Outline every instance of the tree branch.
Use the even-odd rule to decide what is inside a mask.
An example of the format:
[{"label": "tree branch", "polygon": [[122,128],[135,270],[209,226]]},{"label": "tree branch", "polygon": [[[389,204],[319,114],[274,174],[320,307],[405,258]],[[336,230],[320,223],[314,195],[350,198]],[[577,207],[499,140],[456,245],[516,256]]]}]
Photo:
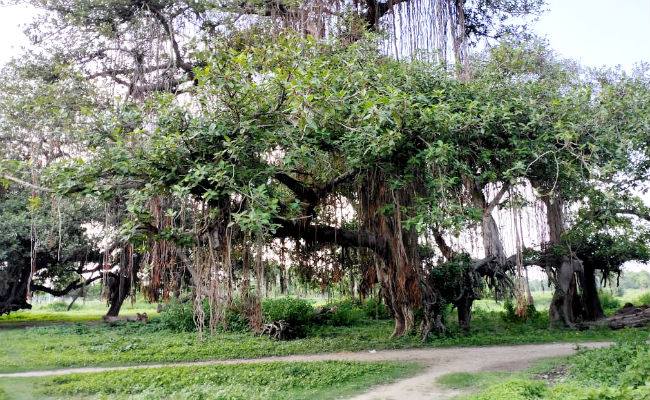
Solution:
[{"label": "tree branch", "polygon": [[10,175],[6,174],[3,173],[0,177],[3,179],[5,179],[25,187],[36,190],[40,191],[49,192],[53,192],[53,190],[48,188],[33,184],[23,180]]},{"label": "tree branch", "polygon": [[385,239],[379,237],[364,230],[356,231],[324,225],[314,225],[300,221],[277,218],[272,221],[280,227],[276,230],[273,236],[277,238],[291,238],[295,240],[303,240],[310,244],[327,244],[338,245],[344,247],[364,247],[370,249],[383,256],[387,255],[389,250]]},{"label": "tree branch", "polygon": [[484,216],[486,214],[490,214],[496,206],[497,205],[498,205],[505,194],[509,189],[511,186],[509,182],[504,182],[501,188],[497,194],[491,202],[489,202],[484,212]]},{"label": "tree branch", "polygon": [[101,274],[90,278],[84,281],[77,280],[70,283],[64,288],[59,290],[34,283],[32,282],[30,286],[30,291],[38,291],[47,293],[57,297],[65,296],[72,291],[88,285],[93,282],[101,278]]}]

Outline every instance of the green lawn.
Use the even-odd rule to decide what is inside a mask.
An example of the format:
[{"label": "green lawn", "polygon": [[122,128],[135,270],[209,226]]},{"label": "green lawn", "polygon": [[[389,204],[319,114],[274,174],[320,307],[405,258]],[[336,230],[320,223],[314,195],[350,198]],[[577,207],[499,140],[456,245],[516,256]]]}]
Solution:
[{"label": "green lawn", "polygon": [[[4,325],[9,325],[66,322],[79,322],[100,321],[102,316],[106,314],[107,308],[106,302],[95,300],[84,302],[80,302],[74,304],[74,308],[70,311],[66,311],[67,304],[59,301],[53,303],[36,305],[30,310],[21,310],[5,315],[0,316],[0,328]],[[150,316],[156,315],[156,305],[139,300],[133,304],[127,299],[124,304],[121,311],[121,315],[133,315],[146,312]]]},{"label": "green lawn", "polygon": [[345,351],[359,351],[418,347],[465,346],[532,343],[559,341],[574,342],[596,340],[612,340],[623,333],[606,329],[598,329],[579,332],[571,330],[551,330],[547,328],[548,320],[543,317],[527,323],[505,323],[500,314],[481,312],[474,317],[472,332],[468,335],[460,334],[455,323],[449,323],[451,330],[448,336],[433,338],[424,344],[414,335],[391,340],[392,323],[388,321],[364,321],[359,325],[348,327],[317,327],[308,332],[307,338],[290,341],[277,342],[248,333],[220,333],[200,341],[195,333],[181,333],[164,330],[154,321],[146,325],[132,323],[111,327],[103,325],[75,324],[14,329],[0,329],[0,372],[9,372],[67,367],[123,365],[145,363],[215,359],[252,358],[265,356]]},{"label": "green lawn", "polygon": [[223,365],[195,367],[171,367],[70,375],[35,379],[31,378],[19,378],[0,380],[0,390],[4,389],[8,399],[22,400],[27,399],[98,399],[210,399],[237,400],[332,399],[366,390],[371,386],[415,373],[421,366],[411,363],[328,362],[306,362]]}]

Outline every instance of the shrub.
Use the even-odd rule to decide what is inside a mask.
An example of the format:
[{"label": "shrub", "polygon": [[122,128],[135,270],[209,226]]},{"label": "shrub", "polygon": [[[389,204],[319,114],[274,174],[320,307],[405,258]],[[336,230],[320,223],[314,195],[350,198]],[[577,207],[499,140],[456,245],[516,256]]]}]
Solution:
[{"label": "shrub", "polygon": [[611,347],[584,351],[572,358],[570,365],[571,376],[576,380],[585,384],[614,386],[620,384],[623,379],[628,385],[632,386],[636,378],[631,368],[647,362],[648,346],[642,339],[627,339]]},{"label": "shrub", "polygon": [[[177,300],[173,300],[165,306],[157,320],[161,327],[175,332],[191,332],[196,330],[196,325],[194,319],[194,311],[192,301],[181,302]],[[245,332],[250,330],[249,322],[241,305],[239,302],[234,302],[224,309],[224,317],[225,323],[224,330],[235,332]],[[206,300],[203,305],[205,317],[205,322],[206,328],[209,324],[210,316],[210,309],[209,304]]]},{"label": "shrub", "polygon": [[366,314],[365,310],[361,308],[360,304],[356,300],[347,299],[332,303],[328,306],[332,309],[332,313],[329,314],[325,322],[330,325],[335,326],[350,326],[358,323],[363,320]]},{"label": "shrub", "polygon": [[640,295],[637,301],[638,304],[641,305],[650,305],[650,292],[643,293],[645,294]]},{"label": "shrub", "polygon": [[619,309],[621,305],[620,301],[612,295],[609,291],[605,291],[601,290],[599,294],[600,301],[602,306],[605,311],[613,311]]},{"label": "shrub", "polygon": [[287,298],[267,299],[263,300],[262,305],[262,310],[264,321],[268,323],[274,321],[283,320],[287,322],[291,325],[297,328],[307,325],[312,322],[314,314],[314,310],[312,306],[308,301],[301,299],[286,297]]},{"label": "shrub", "polygon": [[250,330],[249,321],[240,302],[235,301],[228,307],[224,310],[225,330],[233,332],[246,332]]},{"label": "shrub", "polygon": [[504,311],[502,315],[502,319],[506,322],[519,323],[536,320],[540,317],[540,313],[535,308],[534,304],[528,304],[525,315],[523,316],[518,315],[516,312],[515,306],[511,299],[507,299],[504,303]]},{"label": "shrub", "polygon": [[160,314],[158,320],[162,327],[177,332],[190,332],[196,330],[196,324],[195,326],[193,307],[191,302],[180,302],[176,300],[172,300],[165,307]]},{"label": "shrub", "polygon": [[362,306],[366,316],[372,319],[376,319],[380,320],[389,319],[390,315],[389,311],[385,304],[379,299],[375,298],[368,298]]},{"label": "shrub", "polygon": [[[42,308],[52,311],[59,312],[63,312],[68,310],[68,304],[62,301],[58,301],[48,304]],[[72,305],[71,310],[77,310],[81,309],[81,306],[76,303]]]}]

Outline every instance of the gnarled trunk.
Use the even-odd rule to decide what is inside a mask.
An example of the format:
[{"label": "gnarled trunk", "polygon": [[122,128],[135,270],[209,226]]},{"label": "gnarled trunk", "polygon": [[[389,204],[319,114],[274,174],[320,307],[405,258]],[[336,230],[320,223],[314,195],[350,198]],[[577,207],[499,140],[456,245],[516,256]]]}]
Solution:
[{"label": "gnarled trunk", "polygon": [[[557,326],[574,327],[577,319],[576,309],[579,310],[579,301],[577,281],[577,275],[582,273],[582,263],[572,254],[568,256],[556,257],[550,254],[547,258],[547,266],[553,270],[553,276],[555,285],[555,289],[549,310],[550,325]],[[563,205],[559,195],[551,199],[550,195],[546,195],[541,197],[546,207],[547,224],[549,229],[549,245],[552,252],[552,246],[560,245],[562,235],[564,232],[564,226]]]},{"label": "gnarled trunk", "polygon": [[140,259],[139,255],[135,254],[131,245],[124,245],[122,249],[120,264],[117,274],[110,274],[108,277],[107,288],[108,286],[108,298],[109,308],[106,315],[114,317],[119,315],[122,306],[126,298],[131,294],[132,290],[135,286],[140,264]]},{"label": "gnarled trunk", "polygon": [[386,254],[376,254],[377,275],[381,284],[386,303],[395,319],[395,326],[392,336],[399,337],[413,330],[415,309],[421,305],[420,277],[422,269],[418,248],[417,235],[413,229],[407,230],[403,228],[401,222],[402,218],[401,209],[410,205],[411,195],[407,189],[391,189],[379,170],[367,177],[364,189],[360,191],[361,209],[361,216],[367,228],[386,241]]}]

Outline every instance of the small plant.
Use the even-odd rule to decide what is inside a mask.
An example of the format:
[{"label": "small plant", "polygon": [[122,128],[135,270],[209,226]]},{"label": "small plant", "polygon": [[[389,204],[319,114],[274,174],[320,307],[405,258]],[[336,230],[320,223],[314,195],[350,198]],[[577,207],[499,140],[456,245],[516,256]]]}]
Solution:
[{"label": "small plant", "polygon": [[246,332],[250,331],[250,325],[243,308],[239,302],[233,302],[230,306],[226,307],[224,311],[224,322],[226,331],[235,332]]},{"label": "small plant", "polygon": [[504,303],[504,311],[502,317],[505,322],[518,323],[535,320],[539,318],[540,314],[535,308],[534,304],[527,305],[525,313],[522,315],[518,314],[512,299],[507,298]]}]

